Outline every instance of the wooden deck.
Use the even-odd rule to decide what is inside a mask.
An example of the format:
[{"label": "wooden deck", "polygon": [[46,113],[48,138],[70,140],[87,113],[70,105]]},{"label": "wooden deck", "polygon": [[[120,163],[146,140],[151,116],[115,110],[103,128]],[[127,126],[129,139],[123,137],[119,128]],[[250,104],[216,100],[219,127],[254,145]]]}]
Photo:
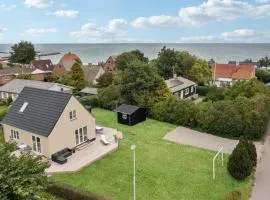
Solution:
[{"label": "wooden deck", "polygon": [[[62,165],[54,162],[51,162],[51,166],[47,169],[45,170],[47,174],[62,173],[72,173],[78,171],[96,161],[113,152],[117,150],[118,146],[118,143],[114,140],[114,135],[117,131],[114,129],[108,128],[104,128],[104,130],[96,135],[96,140],[88,144],[84,145],[75,152],[72,156],[68,157],[68,162]],[[100,135],[103,134],[107,137],[106,138],[110,143],[111,144],[105,146],[105,145],[100,142]]]}]

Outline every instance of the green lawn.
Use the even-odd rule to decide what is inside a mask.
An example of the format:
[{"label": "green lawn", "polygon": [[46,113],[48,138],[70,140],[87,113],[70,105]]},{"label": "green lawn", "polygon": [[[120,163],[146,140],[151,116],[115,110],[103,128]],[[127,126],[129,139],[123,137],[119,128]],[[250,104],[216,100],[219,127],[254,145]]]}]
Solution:
[{"label": "green lawn", "polygon": [[[238,190],[242,191],[247,199],[251,185],[251,178],[241,183],[234,180],[229,176],[225,167],[217,166],[217,178],[214,182],[212,179],[212,159],[215,153],[209,151],[168,142],[162,139],[165,134],[176,127],[170,124],[148,119],[143,123],[130,127],[118,124],[114,113],[100,109],[94,109],[93,113],[97,119],[97,123],[102,125],[119,129],[124,133],[124,139],[121,141],[119,150],[109,155],[77,173],[71,174],[61,174],[51,177],[55,180],[73,185],[77,187],[91,192],[104,194],[113,197],[117,200],[132,200],[132,154],[130,148],[131,143],[137,145],[136,155],[137,161],[137,199],[158,200],[211,200],[222,200],[226,194],[234,190]],[[225,163],[229,157],[225,155]]]}]

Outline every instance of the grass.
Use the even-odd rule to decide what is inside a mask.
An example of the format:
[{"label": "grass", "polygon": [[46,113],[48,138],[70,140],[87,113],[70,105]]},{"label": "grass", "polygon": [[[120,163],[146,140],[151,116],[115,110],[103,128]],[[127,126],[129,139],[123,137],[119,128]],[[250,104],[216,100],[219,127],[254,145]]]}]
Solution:
[{"label": "grass", "polygon": [[[216,181],[212,181],[212,159],[216,152],[214,152],[177,144],[163,140],[162,137],[168,132],[174,129],[174,125],[149,119],[144,122],[132,127],[118,124],[114,113],[100,109],[94,109],[93,113],[97,119],[97,123],[106,126],[116,128],[124,133],[124,138],[120,143],[118,151],[109,155],[77,173],[71,174],[59,174],[52,177],[52,179],[72,185],[81,189],[110,196],[118,200],[128,200],[132,199],[133,190],[132,183],[132,154],[130,148],[131,143],[137,145],[136,153],[137,191],[137,199],[160,200],[170,200],[174,199],[195,200],[217,200],[224,199],[225,195],[234,190],[238,190],[243,193],[244,199],[248,199],[252,181],[251,177],[241,183],[236,181],[227,173],[226,164],[223,168],[217,163]],[[225,155],[225,164],[229,156]]]}]

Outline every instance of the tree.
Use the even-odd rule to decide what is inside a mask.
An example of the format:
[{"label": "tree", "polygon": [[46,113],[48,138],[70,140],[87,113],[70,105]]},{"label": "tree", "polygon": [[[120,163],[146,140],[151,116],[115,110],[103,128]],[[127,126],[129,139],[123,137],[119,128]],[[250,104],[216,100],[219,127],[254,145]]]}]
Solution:
[{"label": "tree", "polygon": [[171,78],[173,77],[173,73],[176,73],[175,70],[177,66],[177,60],[176,53],[174,49],[169,49],[164,46],[158,54],[158,55],[157,59],[153,61],[153,65],[156,67],[159,74],[161,76],[166,80]]},{"label": "tree", "polygon": [[0,63],[0,69],[3,69],[3,65],[4,64]]},{"label": "tree", "polygon": [[113,80],[113,73],[109,71],[107,71],[97,79],[97,86],[101,88],[107,87],[108,86],[112,84]]},{"label": "tree", "polygon": [[47,199],[43,195],[48,183],[47,177],[44,171],[48,166],[48,164],[43,162],[41,157],[34,157],[28,154],[18,157],[10,155],[15,150],[15,145],[6,143],[0,145],[0,198],[2,200],[28,200]]},{"label": "tree", "polygon": [[255,79],[251,79],[253,80],[245,80],[236,82],[231,88],[228,92],[227,94],[230,98],[234,99],[239,96],[242,96],[250,98],[255,96],[256,95],[261,93],[262,94],[267,92],[267,90],[263,83]]},{"label": "tree", "polygon": [[204,85],[209,83],[211,81],[212,75],[212,71],[210,67],[208,65],[207,61],[201,59],[197,59],[195,63],[190,70],[189,75],[190,79],[196,82]]},{"label": "tree", "polygon": [[12,51],[10,56],[9,58],[9,62],[11,63],[28,64],[33,60],[35,59],[36,53],[34,46],[31,42],[23,41],[22,41],[17,44],[15,44],[11,47]]},{"label": "tree", "polygon": [[223,88],[214,87],[210,87],[208,93],[207,93],[205,98],[204,101],[220,101],[225,99],[225,89]]},{"label": "tree", "polygon": [[32,77],[31,73],[23,73],[25,74],[21,74],[17,76],[18,79],[31,80],[32,78]]},{"label": "tree", "polygon": [[132,62],[136,61],[140,61],[144,63],[148,63],[148,58],[146,57],[144,57],[144,55],[141,51],[137,50],[133,50],[133,51],[123,53],[118,56],[117,55],[116,64],[116,69],[118,70],[122,70],[122,71],[127,68],[130,64]]},{"label": "tree", "polygon": [[107,109],[112,110],[116,108],[117,104],[121,103],[120,90],[119,85],[111,85],[105,88],[100,89],[98,95],[98,103],[100,107]]},{"label": "tree", "polygon": [[253,167],[251,158],[246,148],[243,140],[240,140],[240,141],[236,147],[233,151],[229,158],[228,166],[227,167],[229,172],[232,176],[233,177],[238,180],[243,180],[247,177],[251,175]]},{"label": "tree", "polygon": [[120,84],[120,88],[121,96],[126,103],[142,106],[146,106],[148,108],[152,106],[157,102],[159,102],[167,98],[170,94],[169,90],[166,85],[164,80],[159,76],[155,68],[146,63],[136,60],[138,61],[131,62],[123,72],[121,77]]},{"label": "tree", "polygon": [[75,92],[79,92],[81,90],[85,87],[86,87],[86,82],[84,78],[84,72],[81,66],[82,64],[80,60],[76,59],[76,61],[71,68],[71,70],[68,74],[68,81],[69,85],[73,86]]},{"label": "tree", "polygon": [[260,70],[256,70],[256,76],[258,80],[264,83],[269,83],[270,81],[270,72],[268,71]]},{"label": "tree", "polygon": [[180,75],[186,78],[189,78],[189,73],[191,69],[196,62],[197,59],[196,56],[190,54],[189,52],[185,51],[179,51],[181,52],[177,52],[177,66],[176,71],[177,75]]}]

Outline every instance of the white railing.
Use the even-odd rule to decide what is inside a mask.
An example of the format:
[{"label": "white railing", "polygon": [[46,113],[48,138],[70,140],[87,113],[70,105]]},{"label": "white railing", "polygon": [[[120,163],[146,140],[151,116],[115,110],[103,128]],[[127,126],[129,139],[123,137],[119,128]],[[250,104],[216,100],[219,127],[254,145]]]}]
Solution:
[{"label": "white railing", "polygon": [[219,149],[215,156],[213,158],[213,179],[215,180],[216,175],[215,174],[215,161],[219,154],[221,153],[222,157],[222,168],[224,165],[224,159],[223,150],[223,146],[219,146]]}]

